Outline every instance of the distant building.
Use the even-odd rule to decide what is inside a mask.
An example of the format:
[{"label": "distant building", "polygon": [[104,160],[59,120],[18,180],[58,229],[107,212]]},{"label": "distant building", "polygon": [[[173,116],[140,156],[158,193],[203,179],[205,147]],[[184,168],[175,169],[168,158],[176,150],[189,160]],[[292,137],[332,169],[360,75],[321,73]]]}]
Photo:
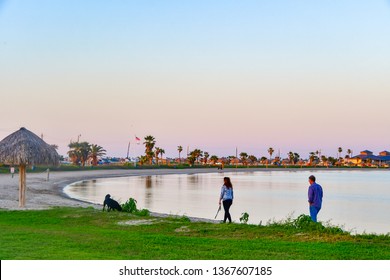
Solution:
[{"label": "distant building", "polygon": [[231,158],[230,164],[233,165],[242,165],[242,163],[241,163],[239,158],[233,158],[232,160]]},{"label": "distant building", "polygon": [[387,151],[383,151],[379,153],[379,157],[381,162],[384,163],[389,164],[390,162],[390,152]]},{"label": "distant building", "polygon": [[361,165],[369,160],[373,164],[381,165],[381,164],[390,162],[390,152],[386,151],[384,151],[380,152],[378,156],[374,155],[372,151],[366,150],[365,150],[360,152],[360,154],[349,159],[348,162],[353,163],[351,164]]},{"label": "distant building", "polygon": [[373,152],[372,152],[368,150],[363,150],[365,151],[361,151],[360,154],[362,156],[366,156],[373,155]]}]

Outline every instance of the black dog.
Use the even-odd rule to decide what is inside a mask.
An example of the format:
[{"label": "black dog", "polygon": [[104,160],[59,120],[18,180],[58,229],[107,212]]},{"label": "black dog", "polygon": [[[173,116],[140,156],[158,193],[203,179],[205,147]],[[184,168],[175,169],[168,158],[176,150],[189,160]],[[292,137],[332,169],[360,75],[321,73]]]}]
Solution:
[{"label": "black dog", "polygon": [[111,209],[115,210],[122,211],[122,208],[118,202],[110,198],[111,197],[110,194],[107,194],[105,197],[105,199],[103,205],[103,212],[105,209],[106,204],[107,206],[107,211],[110,211]]}]

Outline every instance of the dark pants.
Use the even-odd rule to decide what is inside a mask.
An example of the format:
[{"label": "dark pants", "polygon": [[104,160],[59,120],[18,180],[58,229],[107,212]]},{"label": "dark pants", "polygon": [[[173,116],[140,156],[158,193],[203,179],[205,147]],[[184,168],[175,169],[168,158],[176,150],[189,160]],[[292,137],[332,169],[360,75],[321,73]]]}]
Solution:
[{"label": "dark pants", "polygon": [[232,200],[230,198],[229,200],[224,200],[223,202],[223,206],[225,211],[224,220],[225,223],[227,219],[228,219],[231,224],[232,221],[231,216],[229,212],[229,210],[232,204]]}]

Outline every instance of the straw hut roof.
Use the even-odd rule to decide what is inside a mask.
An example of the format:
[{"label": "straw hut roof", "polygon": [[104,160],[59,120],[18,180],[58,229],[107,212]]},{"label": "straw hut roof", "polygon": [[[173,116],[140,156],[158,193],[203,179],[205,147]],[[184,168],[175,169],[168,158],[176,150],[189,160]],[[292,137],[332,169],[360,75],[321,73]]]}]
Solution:
[{"label": "straw hut roof", "polygon": [[0,162],[5,164],[16,165],[53,165],[57,166],[59,163],[59,156],[54,147],[48,144],[35,134],[23,127],[22,128],[3,139],[0,143]]}]

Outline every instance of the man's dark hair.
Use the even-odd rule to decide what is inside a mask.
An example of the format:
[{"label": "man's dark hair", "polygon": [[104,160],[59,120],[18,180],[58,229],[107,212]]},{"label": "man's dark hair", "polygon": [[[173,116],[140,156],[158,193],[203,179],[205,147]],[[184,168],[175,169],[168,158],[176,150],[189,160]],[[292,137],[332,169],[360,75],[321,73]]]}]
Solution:
[{"label": "man's dark hair", "polygon": [[309,180],[313,181],[314,183],[316,180],[315,176],[311,175],[309,178]]}]

